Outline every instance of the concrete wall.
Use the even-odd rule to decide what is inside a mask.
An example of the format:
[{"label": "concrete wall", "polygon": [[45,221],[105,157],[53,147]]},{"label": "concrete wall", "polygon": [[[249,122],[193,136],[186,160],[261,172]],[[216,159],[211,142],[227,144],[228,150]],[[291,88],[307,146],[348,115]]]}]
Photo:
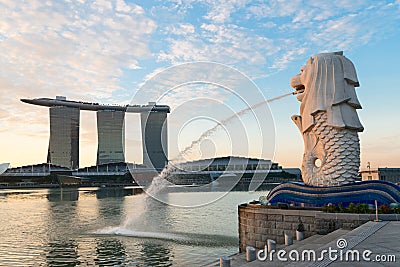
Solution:
[{"label": "concrete wall", "polygon": [[168,161],[168,144],[167,117],[167,113],[163,112],[149,112],[147,113],[141,113],[142,140],[143,154],[143,164],[150,168],[160,171],[167,165]]},{"label": "concrete wall", "polygon": [[77,169],[79,166],[79,138],[80,116],[80,112],[79,108],[66,107],[62,106],[55,106],[49,108],[50,122],[50,136],[48,152],[47,162],[55,165],[72,169]]},{"label": "concrete wall", "polygon": [[116,162],[125,162],[124,150],[125,148],[125,126],[124,124],[125,112],[121,111],[107,110],[98,110],[97,113],[97,128],[98,142],[97,159],[96,164],[98,165]]},{"label": "concrete wall", "polygon": [[389,181],[395,183],[396,183],[400,182],[400,168],[378,168],[379,176],[380,179],[385,181]]},{"label": "concrete wall", "polygon": [[[327,213],[317,210],[295,209],[279,209],[253,204],[243,204],[238,207],[239,225],[239,232],[240,252],[245,251],[246,246],[252,246],[259,249],[263,249],[267,239],[273,239],[279,244],[284,244],[284,233],[289,234],[295,238],[295,232],[299,224],[300,218],[305,228],[305,238],[317,234],[326,234],[340,228],[349,229],[354,229],[368,221],[376,219],[374,214],[356,214],[334,213]],[[384,220],[399,220],[398,215],[379,215],[379,219]]]},{"label": "concrete wall", "polygon": [[361,173],[362,181],[375,180],[379,180],[379,175],[378,170],[373,170],[369,171],[362,171]]}]

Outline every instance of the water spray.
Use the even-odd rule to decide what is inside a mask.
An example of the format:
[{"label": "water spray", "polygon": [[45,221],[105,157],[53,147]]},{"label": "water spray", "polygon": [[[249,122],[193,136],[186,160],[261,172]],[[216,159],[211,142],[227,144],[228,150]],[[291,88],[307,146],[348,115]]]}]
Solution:
[{"label": "water spray", "polygon": [[[287,93],[286,94],[265,100],[249,107],[243,109],[239,111],[227,118],[223,120],[213,127],[202,133],[198,139],[194,141],[188,146],[179,153],[179,155],[169,161],[160,174],[153,178],[152,182],[146,190],[147,195],[157,198],[156,196],[172,184],[166,179],[176,168],[173,163],[175,162],[179,162],[185,159],[184,156],[204,140],[213,134],[221,127],[229,123],[238,117],[243,115],[250,111],[255,109],[261,106],[274,101],[291,95],[295,95],[301,92],[298,91]],[[134,219],[129,218],[121,225],[121,229],[126,229],[130,225],[134,223]],[[147,200],[147,196],[144,200],[144,206],[148,205]]]},{"label": "water spray", "polygon": [[203,141],[205,139],[211,135],[220,127],[225,125],[230,122],[234,119],[238,117],[243,115],[249,111],[253,110],[265,104],[265,103],[269,103],[274,101],[291,95],[295,95],[299,93],[300,92],[295,91],[295,92],[288,93],[283,95],[268,99],[251,106],[247,108],[241,110],[227,118],[223,120],[215,126],[206,131],[196,140],[191,143],[191,144],[181,151],[179,155],[175,158],[170,161],[174,161],[182,159],[184,155],[193,149],[195,145],[197,145]]}]

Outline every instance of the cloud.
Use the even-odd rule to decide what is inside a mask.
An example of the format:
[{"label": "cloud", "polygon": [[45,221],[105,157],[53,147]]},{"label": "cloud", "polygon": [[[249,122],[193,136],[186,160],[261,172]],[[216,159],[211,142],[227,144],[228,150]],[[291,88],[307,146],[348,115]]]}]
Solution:
[{"label": "cloud", "polygon": [[[236,69],[223,64],[208,62],[190,62],[192,63],[177,64],[171,68],[160,69],[147,76],[146,82],[142,84],[140,88],[136,93],[133,99],[133,103],[145,103],[149,101],[161,101],[171,106],[178,105],[183,101],[192,99],[198,97],[214,97],[221,100],[234,97],[245,99],[247,103],[251,105],[257,103],[263,96],[253,82],[245,75]],[[214,95],[215,91],[219,93]]]},{"label": "cloud", "polygon": [[289,63],[295,60],[298,56],[303,55],[304,55],[307,50],[306,48],[302,47],[300,48],[287,51],[281,56],[276,58],[272,66],[270,67],[273,69],[285,69]]},{"label": "cloud", "polygon": [[193,34],[195,30],[194,26],[192,24],[186,23],[180,23],[182,24],[172,25],[167,27],[166,32],[167,30],[170,34],[177,35],[184,35]]},{"label": "cloud", "polygon": [[109,97],[113,91],[120,89],[120,82],[124,74],[124,69],[135,69],[140,68],[140,59],[152,57],[149,45],[151,35],[157,27],[156,22],[146,16],[143,9],[137,5],[119,0],[115,1],[44,1],[35,0],[23,3],[18,3],[11,1],[4,1],[0,4],[3,13],[0,25],[0,67],[2,71],[0,75],[0,88],[2,93],[0,98],[3,108],[15,111],[9,116],[8,123],[31,124],[27,117],[18,115],[22,110],[36,116],[43,115],[39,108],[20,103],[18,98],[41,97],[53,97],[57,95],[65,95],[73,99],[84,99],[90,101],[103,97]]},{"label": "cloud", "polygon": [[273,40],[263,36],[259,36],[248,32],[243,28],[235,25],[224,25],[203,23],[195,32],[182,38],[166,38],[169,44],[168,49],[160,52],[158,56],[158,61],[166,61],[173,64],[181,62],[196,61],[213,61],[231,65],[233,66],[238,65],[252,67],[265,65],[267,62],[267,57],[272,56],[275,49]]},{"label": "cloud", "polygon": [[260,19],[268,17],[269,18],[283,17],[287,17],[295,15],[303,8],[302,4],[300,0],[285,0],[281,1],[269,1],[266,4],[265,1],[254,1],[248,8],[249,14],[254,15],[256,19]]},{"label": "cloud", "polygon": [[220,23],[229,22],[231,14],[235,12],[237,10],[242,8],[247,5],[246,4],[250,2],[249,0],[221,0],[215,1],[209,0],[211,1],[206,1],[211,7],[209,12],[203,18],[208,19],[216,23]]},{"label": "cloud", "polygon": [[315,53],[328,50],[350,50],[367,43],[377,38],[385,38],[381,32],[393,32],[398,22],[398,9],[393,1],[371,2],[361,1],[309,1],[291,0],[267,1],[225,0],[214,1],[208,0],[170,0],[175,4],[168,7],[171,13],[178,10],[182,16],[173,18],[177,22],[186,23],[193,20],[193,14],[198,21],[201,16],[201,23],[192,23],[192,32],[172,37],[176,29],[168,29],[163,34],[168,46],[161,49],[157,57],[159,61],[172,63],[202,60],[210,60],[232,65],[246,71],[255,77],[265,76],[266,69],[271,73],[285,69],[290,63],[303,57],[304,53],[311,51]]},{"label": "cloud", "polygon": [[143,9],[134,4],[127,4],[123,1],[70,2],[64,1],[51,2],[39,1],[32,1],[17,4],[8,1],[2,4],[3,14],[0,26],[0,50],[8,52],[0,54],[0,66],[3,71],[1,79],[9,82],[7,89],[2,86],[2,90],[11,90],[25,88],[25,92],[29,91],[38,94],[45,93],[51,95],[61,91],[66,91],[70,94],[81,95],[86,91],[90,91],[93,96],[102,96],[119,88],[119,81],[123,74],[123,68],[138,69],[140,59],[147,58],[152,55],[148,46],[150,35],[156,28],[156,23],[145,16]]}]

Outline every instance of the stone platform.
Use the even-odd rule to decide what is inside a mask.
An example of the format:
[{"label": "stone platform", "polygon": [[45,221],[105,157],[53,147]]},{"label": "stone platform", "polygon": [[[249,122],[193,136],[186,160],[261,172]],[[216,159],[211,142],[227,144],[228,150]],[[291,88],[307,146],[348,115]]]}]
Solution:
[{"label": "stone platform", "polygon": [[[370,221],[353,230],[340,229],[326,235],[315,235],[300,241],[294,241],[294,244],[290,246],[278,245],[277,250],[283,249],[287,252],[294,250],[301,252],[305,250],[314,250],[319,256],[322,250],[326,250],[330,247],[337,250],[337,239],[345,239],[348,245],[343,249],[344,253],[348,250],[357,250],[362,252],[369,249],[372,253],[369,257],[372,261],[366,262],[360,256],[360,261],[333,261],[326,257],[321,261],[309,262],[311,261],[295,262],[288,261],[284,262],[276,260],[272,262],[255,260],[251,262],[246,262],[246,253],[240,253],[231,256],[231,267],[240,267],[283,266],[318,266],[322,267],[329,266],[336,266],[340,267],[347,266],[398,266],[400,259],[400,241],[397,237],[400,230],[400,221],[388,221],[376,222]],[[386,258],[386,262],[378,262],[376,258],[378,255],[382,258],[383,254]],[[218,261],[206,266],[220,266]],[[391,258],[389,262],[389,255]]]},{"label": "stone platform", "polygon": [[[262,249],[268,239],[273,239],[279,244],[284,244],[284,233],[295,237],[295,232],[299,225],[300,220],[304,227],[304,234],[306,238],[318,234],[327,234],[341,228],[351,230],[356,228],[367,222],[375,220],[375,214],[328,213],[315,209],[295,207],[291,207],[288,209],[280,209],[276,207],[265,206],[258,204],[243,204],[238,207],[239,225],[239,251],[243,253],[248,245],[258,249]],[[400,220],[400,215],[396,214],[379,214],[380,219],[389,221],[396,220]]]}]

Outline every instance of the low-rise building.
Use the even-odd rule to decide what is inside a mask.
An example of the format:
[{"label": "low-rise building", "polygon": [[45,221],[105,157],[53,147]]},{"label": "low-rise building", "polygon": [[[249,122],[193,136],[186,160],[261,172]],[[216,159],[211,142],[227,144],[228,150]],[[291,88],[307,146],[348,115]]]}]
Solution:
[{"label": "low-rise building", "polygon": [[299,174],[301,173],[299,169],[291,169],[287,171],[280,166],[270,160],[262,159],[228,156],[229,157],[224,157],[205,159],[194,161],[186,162],[175,165],[173,170],[167,179],[172,183],[176,185],[195,185],[218,184],[224,183],[224,181],[233,182],[231,181],[236,181],[236,187],[241,189],[248,188],[252,182],[261,185],[283,183],[281,182],[300,181],[301,179]]},{"label": "low-rise building", "polygon": [[380,168],[376,169],[366,170],[360,172],[362,179],[362,181],[375,180],[380,180],[389,181],[395,183],[399,183],[400,181],[400,168]]}]

